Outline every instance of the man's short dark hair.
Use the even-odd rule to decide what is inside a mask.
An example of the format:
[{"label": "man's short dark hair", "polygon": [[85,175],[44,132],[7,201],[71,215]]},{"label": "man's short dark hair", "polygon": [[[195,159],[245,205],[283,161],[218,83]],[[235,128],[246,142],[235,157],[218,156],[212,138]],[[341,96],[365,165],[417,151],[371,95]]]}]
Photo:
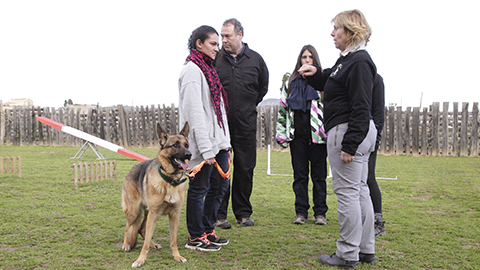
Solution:
[{"label": "man's short dark hair", "polygon": [[233,18],[226,20],[223,24],[223,26],[230,24],[234,25],[234,30],[236,35],[237,35],[241,32],[244,37],[244,29],[242,25],[237,19]]}]

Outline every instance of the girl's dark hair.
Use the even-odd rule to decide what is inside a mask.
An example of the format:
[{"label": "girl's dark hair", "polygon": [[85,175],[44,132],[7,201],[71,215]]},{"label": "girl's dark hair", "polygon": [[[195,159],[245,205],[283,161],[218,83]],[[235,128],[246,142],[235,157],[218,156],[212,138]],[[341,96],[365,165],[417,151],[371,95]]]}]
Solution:
[{"label": "girl's dark hair", "polygon": [[196,48],[196,42],[199,38],[202,43],[213,34],[217,34],[218,36],[218,33],[213,27],[205,25],[202,25],[196,29],[192,32],[188,41],[188,47],[189,51],[191,51]]},{"label": "girl's dark hair", "polygon": [[[307,49],[312,55],[314,63],[313,64],[318,66],[320,70],[321,73],[322,69],[318,54],[316,50],[311,44],[303,46],[297,59],[296,65],[293,71],[291,76],[290,76],[288,85],[290,85],[291,81],[297,77],[298,75],[299,77],[298,70],[302,65],[301,61],[302,57],[302,55]],[[288,86],[287,91],[288,96],[290,91],[289,87]]]}]

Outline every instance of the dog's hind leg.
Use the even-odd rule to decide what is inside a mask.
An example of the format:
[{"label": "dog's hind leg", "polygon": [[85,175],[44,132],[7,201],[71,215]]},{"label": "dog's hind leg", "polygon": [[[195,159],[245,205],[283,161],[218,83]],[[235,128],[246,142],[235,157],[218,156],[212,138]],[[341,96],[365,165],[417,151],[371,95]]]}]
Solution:
[{"label": "dog's hind leg", "polygon": [[173,255],[175,261],[180,262],[186,262],[187,260],[179,254],[177,243],[177,231],[180,218],[180,209],[175,210],[171,212],[169,216],[169,222],[170,242],[170,247],[172,251],[172,255]]},{"label": "dog's hind leg", "polygon": [[[140,229],[138,233],[142,236],[143,239],[145,239],[146,223],[149,211],[147,210],[145,210],[145,217],[141,225]],[[156,249],[160,249],[162,248],[160,244],[157,244],[152,241],[151,239],[149,247],[152,248]]]},{"label": "dog's hind leg", "polygon": [[124,241],[122,249],[125,251],[129,251],[135,247],[140,226],[142,219],[142,208],[140,205],[140,201],[132,201],[125,193],[123,194],[122,207],[124,212],[127,220],[125,230],[124,237]]},{"label": "dog's hind leg", "polygon": [[139,257],[138,258],[132,265],[132,267],[140,267],[145,263],[148,252],[149,252],[150,244],[152,238],[153,232],[155,228],[158,217],[158,214],[154,211],[150,211],[147,216],[145,235],[145,239],[144,244]]},{"label": "dog's hind leg", "polygon": [[141,219],[141,211],[140,214],[136,219],[132,217],[129,219],[127,216],[127,223],[125,228],[124,243],[122,248],[123,250],[128,252],[129,251],[135,247],[137,241],[138,229],[140,225]]}]

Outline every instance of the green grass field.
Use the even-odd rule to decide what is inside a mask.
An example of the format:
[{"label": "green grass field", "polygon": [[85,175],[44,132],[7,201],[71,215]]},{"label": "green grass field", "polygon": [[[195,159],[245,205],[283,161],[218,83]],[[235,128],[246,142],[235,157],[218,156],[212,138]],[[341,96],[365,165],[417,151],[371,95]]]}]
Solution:
[{"label": "green grass field", "polygon": [[[79,149],[74,147],[36,147],[2,146],[0,150],[0,157],[21,156],[23,161],[23,178],[13,174],[0,174],[0,269],[129,269],[139,255],[143,239],[132,252],[124,253],[122,249],[125,220],[121,207],[121,189],[124,175],[138,162],[100,148],[103,155],[118,162],[118,179],[81,184],[78,190],[74,190],[72,164],[80,161],[70,159]],[[362,265],[360,269],[480,269],[480,158],[382,156],[378,156],[377,177],[397,178],[397,180],[378,180],[382,193],[387,235],[376,238],[377,264],[373,266]],[[328,201],[327,226],[315,226],[312,219],[304,226],[292,225],[295,215],[291,176],[267,175],[267,153],[261,150],[258,154],[252,199],[255,226],[243,228],[236,224],[229,230],[216,230],[219,236],[229,239],[231,243],[218,252],[205,253],[184,249],[188,235],[184,210],[179,224],[178,243],[180,252],[188,261],[182,264],[174,262],[169,246],[168,218],[160,217],[153,239],[164,247],[160,250],[150,250],[144,269],[333,269],[321,265],[318,260],[320,255],[333,253],[339,229],[336,208],[336,198],[331,189],[331,179],[327,179],[328,185]],[[273,152],[271,156],[271,174],[292,174],[289,152]],[[157,149],[130,149],[151,158],[156,155]],[[80,162],[94,162],[96,155],[89,149]],[[228,220],[233,224],[234,218],[230,209]]]}]

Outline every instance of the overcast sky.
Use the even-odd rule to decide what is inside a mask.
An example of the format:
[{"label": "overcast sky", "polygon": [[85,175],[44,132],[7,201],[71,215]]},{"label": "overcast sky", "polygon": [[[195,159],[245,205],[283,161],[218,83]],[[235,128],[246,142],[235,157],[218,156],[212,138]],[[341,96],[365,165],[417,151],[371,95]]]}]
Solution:
[{"label": "overcast sky", "polygon": [[364,13],[374,32],[367,48],[385,82],[386,88],[386,102],[404,106],[427,106],[436,101],[480,102],[480,94],[478,81],[480,56],[475,48],[480,42],[478,32],[478,11],[473,1],[460,0],[454,1],[299,1],[165,1],[144,1],[90,0],[75,1],[65,0],[2,0],[0,4],[0,100],[5,102],[15,98],[30,98],[38,106],[61,107],[68,98],[79,104],[98,104],[105,106],[120,104],[140,106],[178,103],[178,77],[187,54],[187,41],[193,29],[204,24],[212,26],[219,32],[223,21],[234,17],[241,21],[245,29],[244,42],[263,56],[270,71],[270,87],[266,98],[279,98],[282,75],[286,72],[292,72],[301,47],[307,43],[316,47],[323,67],[332,67],[340,53],[333,45],[331,19],[342,10],[359,9]]}]

